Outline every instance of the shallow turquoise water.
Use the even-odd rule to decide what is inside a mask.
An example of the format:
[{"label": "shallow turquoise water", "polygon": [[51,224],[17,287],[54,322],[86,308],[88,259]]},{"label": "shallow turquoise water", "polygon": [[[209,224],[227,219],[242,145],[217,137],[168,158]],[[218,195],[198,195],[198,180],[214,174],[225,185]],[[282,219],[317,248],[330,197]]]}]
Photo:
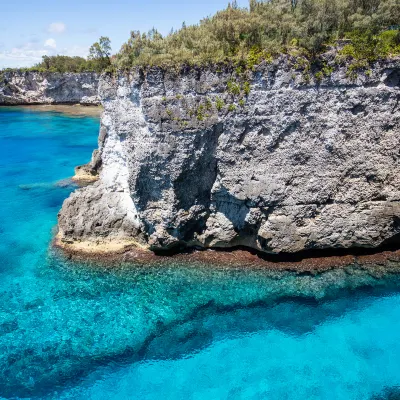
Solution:
[{"label": "shallow turquoise water", "polygon": [[334,271],[315,276],[193,265],[135,266],[125,265],[112,269],[70,263],[48,250],[58,211],[64,198],[76,188],[64,179],[72,175],[74,165],[88,161],[97,139],[98,122],[95,118],[69,117],[60,114],[28,111],[15,108],[0,108],[0,398],[88,399],[345,399],[398,398],[400,383],[400,304],[399,277],[389,274],[379,279],[358,270]]}]

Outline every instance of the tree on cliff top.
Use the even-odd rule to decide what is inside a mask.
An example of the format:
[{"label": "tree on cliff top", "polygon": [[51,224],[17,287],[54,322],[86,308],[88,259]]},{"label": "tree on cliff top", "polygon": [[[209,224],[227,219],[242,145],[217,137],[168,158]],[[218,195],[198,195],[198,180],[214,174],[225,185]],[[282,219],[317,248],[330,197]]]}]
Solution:
[{"label": "tree on cliff top", "polygon": [[103,37],[100,37],[99,41],[94,43],[90,48],[89,51],[89,59],[109,58],[111,54],[111,43],[109,38],[107,37],[101,36]]},{"label": "tree on cliff top", "polygon": [[89,55],[88,59],[94,61],[97,65],[97,69],[101,71],[107,68],[111,63],[110,59],[111,53],[111,43],[109,37],[102,36],[99,40],[92,45],[89,50]]}]

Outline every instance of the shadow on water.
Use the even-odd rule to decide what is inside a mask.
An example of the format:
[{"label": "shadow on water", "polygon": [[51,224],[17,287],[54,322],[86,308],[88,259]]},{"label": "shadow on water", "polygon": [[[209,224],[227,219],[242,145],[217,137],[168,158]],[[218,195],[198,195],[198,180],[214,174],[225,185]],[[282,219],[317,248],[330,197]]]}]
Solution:
[{"label": "shadow on water", "polygon": [[[322,273],[314,277],[283,273],[270,275],[261,271],[243,272],[224,270],[214,271],[208,267],[200,270],[173,265],[168,268],[125,267],[120,270],[107,271],[101,269],[89,271],[86,267],[52,260],[52,266],[43,268],[38,278],[46,276],[55,303],[62,303],[69,308],[76,307],[69,325],[79,325],[74,331],[64,333],[64,337],[60,342],[51,341],[39,349],[31,345],[16,345],[0,356],[0,397],[27,397],[42,396],[74,386],[97,368],[113,364],[120,366],[148,360],[173,360],[190,357],[214,343],[224,339],[243,336],[262,331],[275,330],[299,338],[314,331],[317,327],[353,311],[364,309],[376,299],[400,293],[399,279],[395,274],[381,280],[378,287],[373,279],[344,282],[350,275],[341,275],[335,284],[332,272]],[[46,307],[46,300],[37,299],[32,303],[25,305],[22,313],[30,313],[29,319],[40,318],[40,310]],[[118,331],[112,331],[110,319],[115,318],[115,299],[119,304],[117,325],[124,331],[123,341],[117,345]],[[15,319],[10,319],[0,329],[16,337],[20,329]],[[316,285],[315,291],[306,293],[299,290],[305,283],[308,287]],[[102,305],[99,311],[88,311],[94,303]],[[79,310],[78,299],[86,302],[86,310]],[[321,282],[323,286],[331,288],[320,298]],[[83,351],[76,350],[84,340],[88,341]],[[66,329],[56,324],[54,329]],[[245,277],[254,274],[250,281]],[[202,298],[195,298],[200,291]],[[276,290],[268,290],[277,285]],[[254,284],[257,291],[251,289]]]},{"label": "shadow on water", "polygon": [[400,400],[400,386],[396,386],[394,387],[386,388],[380,393],[373,396],[372,396],[370,400]]},{"label": "shadow on water", "polygon": [[271,329],[278,330],[286,334],[298,337],[309,334],[317,327],[346,313],[367,307],[375,298],[392,295],[400,292],[398,289],[380,288],[359,288],[356,292],[345,290],[337,294],[338,298],[334,300],[317,300],[313,298],[289,297],[280,299],[273,302],[261,301],[244,306],[238,305],[219,307],[212,301],[196,310],[195,309],[187,321],[178,322],[166,327],[159,326],[154,335],[148,337],[139,354],[141,359],[168,360],[186,357],[187,355],[196,353],[216,340],[222,340],[227,337],[235,337]]}]

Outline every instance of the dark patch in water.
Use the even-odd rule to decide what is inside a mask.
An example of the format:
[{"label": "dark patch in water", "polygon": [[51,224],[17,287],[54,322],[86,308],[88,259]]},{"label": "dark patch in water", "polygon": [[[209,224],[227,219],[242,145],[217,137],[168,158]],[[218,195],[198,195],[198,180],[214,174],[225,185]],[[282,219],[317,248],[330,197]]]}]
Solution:
[{"label": "dark patch in water", "polygon": [[[312,297],[292,297],[273,299],[246,304],[239,303],[223,306],[218,305],[212,300],[205,304],[194,308],[183,320],[177,320],[165,325],[161,319],[155,323],[153,333],[143,338],[139,350],[136,343],[127,343],[125,349],[121,352],[98,355],[91,357],[80,357],[70,352],[72,338],[62,343],[48,345],[39,354],[35,348],[24,350],[22,354],[18,351],[6,354],[8,366],[0,379],[3,383],[0,388],[0,395],[7,397],[17,396],[22,397],[41,396],[76,385],[84,377],[99,367],[111,364],[126,365],[145,360],[173,360],[195,354],[214,342],[224,338],[245,335],[264,330],[277,329],[289,335],[300,337],[309,333],[328,320],[338,318],[345,313],[365,307],[376,297],[388,296],[399,291],[395,282],[385,287],[365,287],[355,291],[348,289],[336,291],[334,300],[317,300]],[[31,376],[30,380],[13,379],[14,372],[21,371],[21,363],[25,366],[24,375]],[[85,330],[80,333],[85,336]]]},{"label": "dark patch in water", "polygon": [[396,387],[386,388],[382,391],[382,393],[375,395],[371,397],[371,400],[400,400],[400,386],[394,386]]}]

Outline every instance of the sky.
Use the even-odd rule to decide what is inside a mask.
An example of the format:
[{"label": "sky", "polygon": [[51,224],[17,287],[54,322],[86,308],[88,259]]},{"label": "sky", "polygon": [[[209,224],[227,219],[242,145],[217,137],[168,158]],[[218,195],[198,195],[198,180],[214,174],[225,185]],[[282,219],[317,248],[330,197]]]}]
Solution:
[{"label": "sky", "polygon": [[[97,41],[100,36],[106,36],[110,38],[113,52],[117,52],[123,43],[127,41],[131,30],[147,31],[154,27],[165,35],[173,28],[178,30],[184,21],[186,25],[198,23],[200,19],[211,15],[227,6],[229,0],[173,0],[169,1],[157,0],[116,0],[112,1],[100,0],[2,0],[0,26],[0,68],[31,66],[41,61],[42,55],[53,55],[60,54],[72,56],[87,56],[90,45]],[[248,5],[248,0],[238,0],[238,5],[244,7]]]}]

